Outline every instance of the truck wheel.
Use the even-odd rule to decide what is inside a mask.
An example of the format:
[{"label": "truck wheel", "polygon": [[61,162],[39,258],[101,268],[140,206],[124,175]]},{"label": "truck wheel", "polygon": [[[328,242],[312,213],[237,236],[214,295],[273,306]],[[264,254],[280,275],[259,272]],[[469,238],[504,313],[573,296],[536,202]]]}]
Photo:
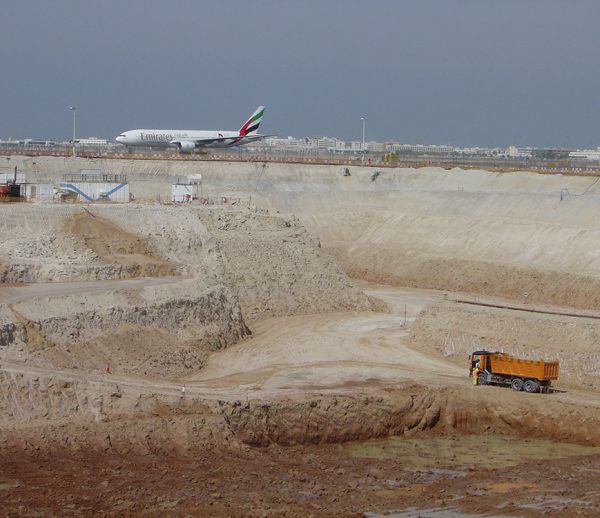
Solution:
[{"label": "truck wheel", "polygon": [[511,383],[511,388],[516,391],[520,391],[524,389],[523,388],[524,383],[522,379],[518,378],[514,378]]},{"label": "truck wheel", "polygon": [[529,393],[534,393],[538,391],[539,389],[539,385],[537,381],[533,380],[527,380],[524,385],[524,390]]},{"label": "truck wheel", "polygon": [[487,385],[487,381],[485,373],[479,373],[477,376],[477,384],[480,385]]}]

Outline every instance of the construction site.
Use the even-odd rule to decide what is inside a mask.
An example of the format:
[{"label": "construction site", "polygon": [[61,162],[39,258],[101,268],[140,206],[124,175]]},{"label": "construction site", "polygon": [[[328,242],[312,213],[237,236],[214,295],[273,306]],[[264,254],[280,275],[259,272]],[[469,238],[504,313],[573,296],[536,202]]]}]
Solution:
[{"label": "construction site", "polygon": [[[0,205],[0,506],[4,515],[290,516],[596,516],[600,501],[600,230],[596,224],[600,197],[599,176],[453,169],[350,166],[271,162],[108,159],[0,156],[6,199]],[[540,365],[546,377],[526,386],[501,371],[509,355],[528,367]]]}]

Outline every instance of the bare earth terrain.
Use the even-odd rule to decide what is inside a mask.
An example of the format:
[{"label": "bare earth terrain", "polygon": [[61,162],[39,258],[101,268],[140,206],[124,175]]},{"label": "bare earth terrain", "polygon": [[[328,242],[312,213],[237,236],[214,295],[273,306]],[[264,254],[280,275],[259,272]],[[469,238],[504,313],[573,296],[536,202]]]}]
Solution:
[{"label": "bare earth terrain", "polygon": [[[129,174],[135,196],[149,201],[128,205],[0,204],[0,508],[6,515],[61,515],[406,516],[595,516],[600,500],[600,304],[596,214],[597,190],[593,179],[536,175],[529,173],[493,174],[479,171],[389,170],[373,178],[374,169],[358,168],[347,178],[333,167],[288,165],[114,161],[99,167]],[[480,346],[530,358],[561,359],[561,375],[551,395],[527,394],[493,386],[473,387],[468,377],[467,355]],[[174,177],[201,172],[204,192],[246,200],[222,205],[165,205],[148,200],[167,194]],[[39,174],[53,179],[68,168],[98,168],[85,160],[38,159]]]}]

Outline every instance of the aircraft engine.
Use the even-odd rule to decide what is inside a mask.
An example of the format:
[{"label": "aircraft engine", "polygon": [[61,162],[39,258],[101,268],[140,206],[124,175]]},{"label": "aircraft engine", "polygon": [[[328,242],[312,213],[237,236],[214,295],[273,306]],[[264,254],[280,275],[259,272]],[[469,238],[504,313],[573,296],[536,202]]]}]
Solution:
[{"label": "aircraft engine", "polygon": [[181,142],[177,142],[180,152],[185,153],[191,153],[195,148],[196,147],[194,142],[188,141],[179,141]]}]

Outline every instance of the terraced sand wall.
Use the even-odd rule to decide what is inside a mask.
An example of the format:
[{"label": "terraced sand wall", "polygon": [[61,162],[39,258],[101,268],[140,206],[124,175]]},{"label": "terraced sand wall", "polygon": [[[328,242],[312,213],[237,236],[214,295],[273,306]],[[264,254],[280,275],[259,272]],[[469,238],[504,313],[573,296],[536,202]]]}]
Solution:
[{"label": "terraced sand wall", "polygon": [[[520,299],[528,292],[529,301],[559,304],[582,308],[600,308],[600,230],[597,225],[600,197],[598,178],[540,174],[527,172],[497,173],[430,168],[404,169],[350,168],[348,176],[340,166],[196,161],[167,161],[115,160],[93,161],[36,157],[38,174],[57,179],[62,172],[95,167],[111,172],[124,172],[130,176],[132,192],[142,198],[169,197],[171,183],[192,174],[202,175],[202,194],[239,197],[239,203],[273,209],[297,216],[312,234],[319,237],[325,250],[333,253],[350,276],[382,283],[470,292]],[[27,160],[23,158],[23,168],[35,168]]]}]

